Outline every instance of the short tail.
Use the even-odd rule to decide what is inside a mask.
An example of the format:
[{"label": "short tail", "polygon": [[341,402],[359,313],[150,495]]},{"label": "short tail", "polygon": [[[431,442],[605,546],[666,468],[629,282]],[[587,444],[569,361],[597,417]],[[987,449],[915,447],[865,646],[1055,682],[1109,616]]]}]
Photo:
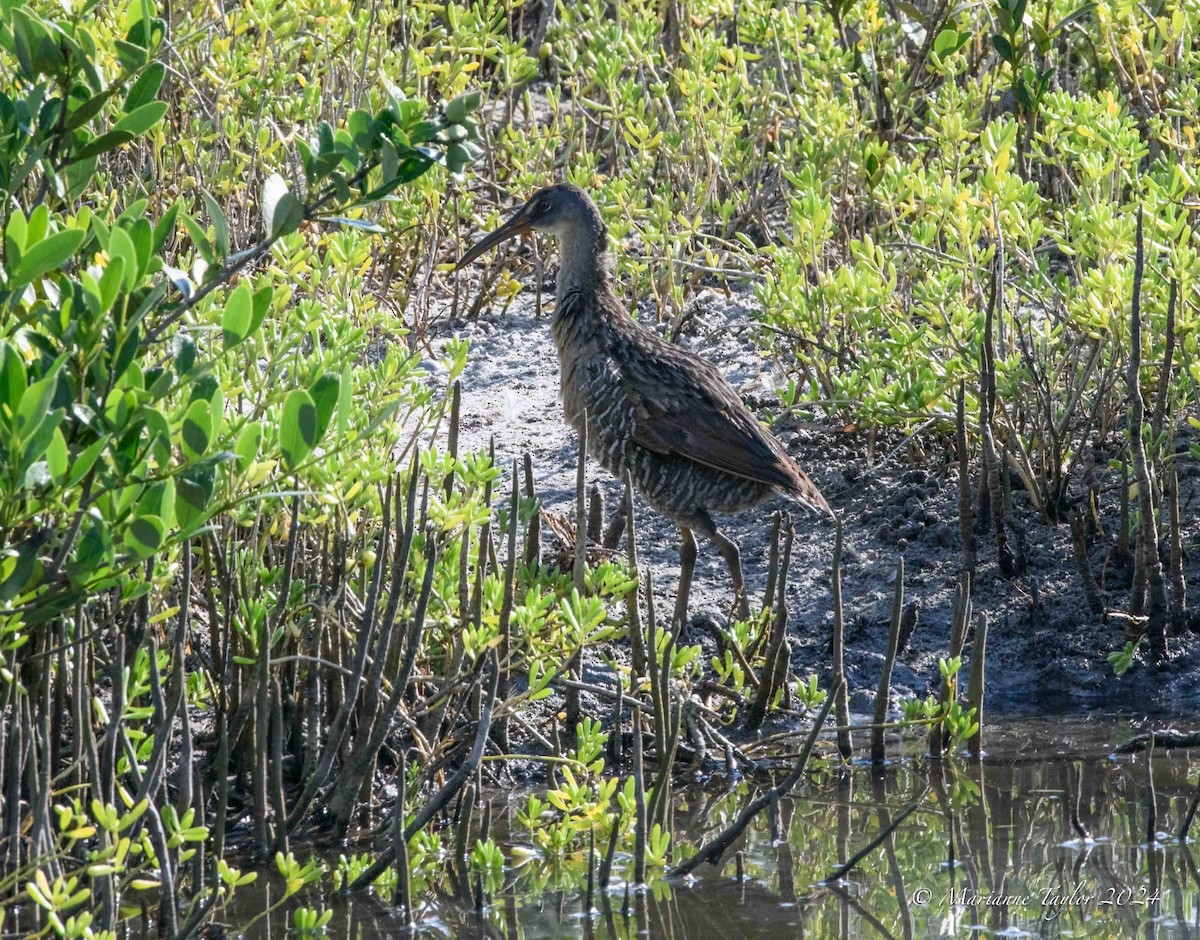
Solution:
[{"label": "short tail", "polygon": [[834,514],[828,502],[814,483],[804,472],[796,468],[796,478],[789,487],[785,490],[786,494],[806,507],[826,514],[833,518]]}]

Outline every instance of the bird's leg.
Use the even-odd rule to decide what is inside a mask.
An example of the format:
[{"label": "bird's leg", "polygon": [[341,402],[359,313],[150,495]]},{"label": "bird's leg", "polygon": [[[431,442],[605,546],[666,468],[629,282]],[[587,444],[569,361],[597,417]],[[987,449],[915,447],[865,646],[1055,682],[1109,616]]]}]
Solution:
[{"label": "bird's leg", "polygon": [[692,531],[688,528],[682,526],[681,531],[680,562],[680,576],[673,622],[673,626],[678,627],[686,622],[688,603],[695,564],[698,554],[698,546]]},{"label": "bird's leg", "polygon": [[714,530],[709,536],[724,558],[729,569],[733,588],[735,596],[736,614],[739,620],[747,620],[750,616],[750,611],[745,591],[740,560],[740,551],[737,543]]}]

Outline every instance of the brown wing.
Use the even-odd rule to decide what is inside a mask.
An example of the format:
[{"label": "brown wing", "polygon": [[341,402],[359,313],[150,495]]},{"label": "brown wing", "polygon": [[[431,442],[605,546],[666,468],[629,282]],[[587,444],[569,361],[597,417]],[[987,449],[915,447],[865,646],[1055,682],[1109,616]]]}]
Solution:
[{"label": "brown wing", "polygon": [[726,473],[771,485],[812,507],[829,512],[829,507],[817,488],[789,456],[781,443],[749,412],[740,397],[711,363],[646,331],[642,335],[629,338],[629,347],[620,358],[624,367],[620,372],[625,391],[634,408],[634,440],[640,445],[661,454],[674,454]]}]

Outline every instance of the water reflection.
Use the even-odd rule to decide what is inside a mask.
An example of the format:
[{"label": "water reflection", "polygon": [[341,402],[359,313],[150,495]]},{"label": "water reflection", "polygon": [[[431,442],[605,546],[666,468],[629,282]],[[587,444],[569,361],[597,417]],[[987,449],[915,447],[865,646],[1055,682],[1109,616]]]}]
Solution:
[{"label": "water reflection", "polygon": [[[596,895],[591,915],[583,914],[586,865],[578,859],[552,867],[533,862],[506,872],[502,887],[479,914],[450,877],[428,893],[420,913],[419,937],[556,938],[704,938],[975,937],[1200,938],[1200,879],[1194,849],[1175,838],[1195,791],[1200,755],[1184,749],[1113,758],[1111,748],[1130,733],[1113,725],[1025,724],[1008,735],[992,736],[992,752],[979,763],[905,760],[878,774],[867,767],[815,773],[771,814],[764,813],[726,855],[719,869],[703,865],[688,882],[657,882],[642,893],[619,883]],[[760,781],[724,791],[684,789],[674,807],[674,828],[694,843],[726,826]],[[333,908],[332,937],[367,938],[397,935],[399,920],[383,902],[363,895],[305,899],[307,904]],[[842,881],[831,888],[815,886],[841,863],[872,840],[914,800],[920,806]],[[506,850],[523,842],[511,793],[492,796],[493,831],[503,834]],[[285,936],[291,919],[283,912],[256,925],[249,936]],[[628,877],[630,859],[618,857],[613,876]]]}]

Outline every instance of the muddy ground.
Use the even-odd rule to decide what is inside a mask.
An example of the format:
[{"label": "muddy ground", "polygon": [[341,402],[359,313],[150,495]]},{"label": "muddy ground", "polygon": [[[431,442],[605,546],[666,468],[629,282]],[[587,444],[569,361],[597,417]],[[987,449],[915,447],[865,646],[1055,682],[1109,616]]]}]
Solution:
[{"label": "muddy ground", "polygon": [[[910,447],[901,436],[876,442],[874,463],[869,461],[866,433],[845,430],[843,424],[783,417],[773,429],[842,516],[845,532],[844,600],[846,625],[846,666],[853,713],[871,713],[886,644],[898,552],[905,554],[905,599],[919,602],[919,623],[897,663],[893,678],[893,709],[902,697],[926,694],[939,686],[938,658],[945,655],[961,556],[957,507],[957,471],[951,441],[928,430]],[[1067,527],[1044,524],[1018,485],[1014,487],[1014,518],[1026,544],[1027,572],[1011,581],[999,577],[994,536],[981,535],[973,603],[989,617],[985,711],[989,716],[1047,715],[1115,711],[1167,717],[1200,712],[1200,646],[1190,634],[1171,640],[1172,662],[1157,672],[1142,660],[1125,677],[1116,677],[1105,656],[1125,643],[1123,624],[1091,615],[1080,587]],[[533,292],[527,289],[504,314],[487,310],[475,320],[440,321],[429,336],[434,348],[454,334],[471,340],[471,363],[463,379],[461,437],[463,449],[484,449],[493,435],[498,459],[505,466],[527,451],[532,455],[538,492],[546,508],[573,514],[577,437],[564,423],[558,399],[558,366],[550,335],[549,310],[536,317]],[[754,345],[755,305],[750,295],[727,295],[709,288],[695,297],[680,342],[713,361],[756,412],[779,404],[774,389],[782,374]],[[833,524],[829,519],[800,515],[788,593],[793,668],[800,677],[815,672],[824,685],[829,682]],[[674,527],[643,504],[638,507],[638,551],[643,564],[653,567],[660,610],[671,610],[678,573],[678,536]],[[772,511],[791,508],[783,498],[743,514],[718,520],[725,532],[739,541],[750,595],[760,597],[765,586]],[[694,618],[726,616],[732,597],[727,572],[719,555],[702,542],[685,640],[713,645]],[[1111,545],[1098,538],[1090,548],[1093,571],[1105,572],[1106,604],[1113,610],[1127,609],[1128,585],[1104,564]],[[1194,509],[1198,468],[1186,459],[1180,465],[1185,544],[1195,545],[1198,534]],[[609,506],[616,505],[620,488],[605,470],[593,462],[588,481],[599,481]],[[1197,583],[1200,553],[1191,552],[1187,566],[1188,582]],[[1116,497],[1110,493],[1106,532],[1115,532]],[[973,657],[973,640],[968,639],[964,660]],[[552,286],[542,293],[552,305]]]}]

